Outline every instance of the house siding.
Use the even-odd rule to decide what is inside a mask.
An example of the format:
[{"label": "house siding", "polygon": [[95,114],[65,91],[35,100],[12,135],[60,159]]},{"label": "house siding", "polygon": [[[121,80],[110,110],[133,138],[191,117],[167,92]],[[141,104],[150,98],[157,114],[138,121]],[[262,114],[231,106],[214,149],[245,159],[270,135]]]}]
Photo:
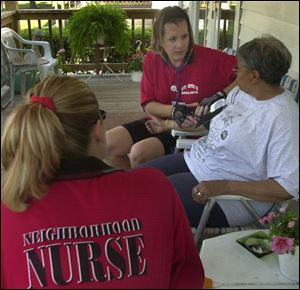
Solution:
[{"label": "house siding", "polygon": [[244,43],[256,37],[259,37],[264,34],[269,34],[281,40],[289,49],[292,55],[292,64],[289,73],[295,79],[299,80],[299,1],[287,1],[283,2],[271,1],[243,1],[241,7],[240,30],[238,38],[238,46],[240,46]]}]

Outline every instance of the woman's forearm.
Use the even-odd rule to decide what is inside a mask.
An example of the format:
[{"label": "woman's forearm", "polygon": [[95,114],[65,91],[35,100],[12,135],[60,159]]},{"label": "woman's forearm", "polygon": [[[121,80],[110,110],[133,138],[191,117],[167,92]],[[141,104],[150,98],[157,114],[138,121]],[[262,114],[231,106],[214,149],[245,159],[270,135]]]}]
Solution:
[{"label": "woman's forearm", "polygon": [[259,181],[227,181],[227,186],[226,186],[228,194],[239,195],[254,199],[258,201],[271,202],[276,202],[281,201],[292,198],[292,196],[278,183],[272,179],[267,180]]},{"label": "woman's forearm", "polygon": [[167,118],[171,116],[172,109],[172,105],[167,105],[163,104],[153,101],[154,102],[149,102],[144,108],[145,112],[149,115],[153,115],[162,118]]}]

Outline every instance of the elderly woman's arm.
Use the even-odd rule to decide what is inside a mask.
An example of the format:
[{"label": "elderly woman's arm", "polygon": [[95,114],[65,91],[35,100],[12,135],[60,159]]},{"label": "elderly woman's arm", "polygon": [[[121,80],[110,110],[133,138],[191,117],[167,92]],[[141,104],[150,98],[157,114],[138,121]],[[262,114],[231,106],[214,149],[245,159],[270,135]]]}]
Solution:
[{"label": "elderly woman's arm", "polygon": [[[204,202],[211,197],[225,194],[230,195],[238,195],[250,198],[258,201],[269,202],[275,202],[282,201],[293,197],[277,182],[273,179],[267,179],[269,180],[255,181],[243,181],[221,180],[217,180],[203,181],[193,188],[193,195],[194,199],[198,202]],[[201,192],[201,195],[195,194],[197,192]]]}]

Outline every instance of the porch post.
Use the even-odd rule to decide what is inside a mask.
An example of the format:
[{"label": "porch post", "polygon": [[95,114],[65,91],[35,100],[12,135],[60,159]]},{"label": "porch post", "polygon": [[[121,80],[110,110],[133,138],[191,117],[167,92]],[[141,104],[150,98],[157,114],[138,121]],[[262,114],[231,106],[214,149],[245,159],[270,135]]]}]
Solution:
[{"label": "porch post", "polygon": [[5,6],[7,10],[16,10],[17,8],[17,1],[3,1],[5,2]]},{"label": "porch post", "polygon": [[234,25],[233,42],[232,48],[236,51],[239,46],[239,36],[240,30],[241,24],[240,26],[241,12],[241,2],[243,1],[236,1],[235,14]]},{"label": "porch post", "polygon": [[200,1],[189,1],[189,8],[188,12],[191,24],[193,30],[194,40],[197,45],[199,42],[199,24],[200,6]]}]

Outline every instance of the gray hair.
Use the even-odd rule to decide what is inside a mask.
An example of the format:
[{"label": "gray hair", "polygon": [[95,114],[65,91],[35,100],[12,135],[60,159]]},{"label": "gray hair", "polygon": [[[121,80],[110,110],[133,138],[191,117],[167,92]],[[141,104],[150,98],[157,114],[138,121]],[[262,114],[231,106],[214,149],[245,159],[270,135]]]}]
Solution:
[{"label": "gray hair", "polygon": [[279,40],[272,36],[268,35],[265,35],[260,38],[256,38],[242,45],[237,51],[237,57],[242,64],[246,66],[250,70],[256,70],[260,73],[260,78],[264,80],[267,84],[279,84],[282,78],[288,71],[290,67],[292,58],[291,54],[285,45]]}]

